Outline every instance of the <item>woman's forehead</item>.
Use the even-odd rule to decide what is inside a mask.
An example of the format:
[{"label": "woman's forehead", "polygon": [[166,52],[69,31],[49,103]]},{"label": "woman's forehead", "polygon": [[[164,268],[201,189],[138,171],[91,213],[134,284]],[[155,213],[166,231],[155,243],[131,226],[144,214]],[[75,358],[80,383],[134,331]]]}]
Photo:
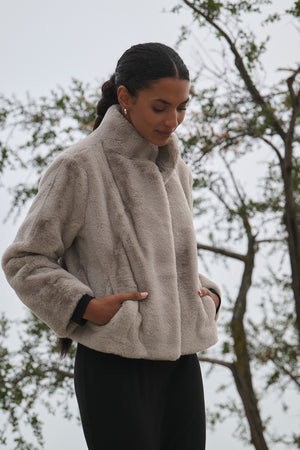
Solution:
[{"label": "woman's forehead", "polygon": [[149,87],[140,90],[139,93],[142,97],[147,98],[154,101],[161,101],[162,103],[169,104],[173,103],[175,101],[181,103],[186,103],[189,98],[189,91],[190,85],[188,80],[184,80],[170,77],[171,78],[163,78],[156,80],[151,83]]}]

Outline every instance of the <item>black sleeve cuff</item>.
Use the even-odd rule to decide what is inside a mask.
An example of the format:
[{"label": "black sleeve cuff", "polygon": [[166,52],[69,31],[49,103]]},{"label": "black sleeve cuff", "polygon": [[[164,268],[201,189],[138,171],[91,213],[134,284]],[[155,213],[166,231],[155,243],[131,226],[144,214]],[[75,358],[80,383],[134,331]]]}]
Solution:
[{"label": "black sleeve cuff", "polygon": [[70,319],[79,325],[84,325],[87,321],[86,319],[82,319],[88,304],[94,297],[91,296],[87,294],[86,294],[81,297],[81,298],[77,304],[77,305]]},{"label": "black sleeve cuff", "polygon": [[216,307],[216,312],[217,314],[219,310],[221,305],[221,298],[219,294],[216,290],[212,288],[208,288],[211,292],[217,295],[219,299],[219,304],[217,308]]}]

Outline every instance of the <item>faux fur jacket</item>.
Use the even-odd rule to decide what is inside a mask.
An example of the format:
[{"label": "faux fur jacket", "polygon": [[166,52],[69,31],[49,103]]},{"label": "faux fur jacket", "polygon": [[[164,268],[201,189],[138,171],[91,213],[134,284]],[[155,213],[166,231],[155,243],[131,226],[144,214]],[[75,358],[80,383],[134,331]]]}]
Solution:
[{"label": "faux fur jacket", "polygon": [[[198,274],[198,262],[192,212],[192,177],[190,171],[180,157],[176,137],[172,136],[165,147],[158,147],[146,141],[122,115],[118,106],[114,105],[107,112],[100,126],[86,138],[62,153],[51,165],[41,180],[38,193],[13,243],[4,254],[2,264],[9,282],[23,302],[60,337],[69,337],[93,349],[132,358],[175,360],[183,354],[190,354],[207,348],[217,341],[215,304],[209,296],[200,298],[197,292],[201,285],[219,291],[214,283]],[[82,327],[70,319],[78,302],[86,294],[99,298],[115,292],[147,291],[150,295],[143,301],[126,301],[107,325],[100,326],[88,321]],[[62,257],[66,263],[67,271],[58,263]]]}]

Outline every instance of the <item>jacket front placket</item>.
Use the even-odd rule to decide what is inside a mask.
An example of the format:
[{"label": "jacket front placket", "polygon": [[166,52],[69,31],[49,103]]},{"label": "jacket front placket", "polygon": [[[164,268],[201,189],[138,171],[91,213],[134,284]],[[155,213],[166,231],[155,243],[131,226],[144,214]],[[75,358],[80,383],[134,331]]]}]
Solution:
[{"label": "jacket front placket", "polygon": [[[130,264],[139,290],[150,292],[147,301],[140,303],[139,307],[143,318],[142,325],[144,337],[150,336],[154,333],[159,341],[164,343],[166,347],[177,342],[179,347],[181,338],[180,307],[179,303],[173,230],[168,197],[165,184],[171,174],[171,168],[165,171],[163,166],[159,167],[155,161],[156,154],[149,158],[143,158],[141,153],[135,158],[130,158],[112,149],[107,149],[106,153],[114,184],[117,190],[120,201],[116,203],[120,209],[119,216],[123,226],[118,225],[117,229],[122,230],[120,237]],[[164,319],[168,317],[168,322]]]}]

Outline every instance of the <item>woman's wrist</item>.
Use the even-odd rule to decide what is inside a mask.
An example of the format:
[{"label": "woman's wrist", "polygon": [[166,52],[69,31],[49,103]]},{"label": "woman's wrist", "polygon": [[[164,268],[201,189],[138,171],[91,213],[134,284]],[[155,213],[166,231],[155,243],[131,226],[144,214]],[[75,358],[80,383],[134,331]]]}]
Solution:
[{"label": "woman's wrist", "polygon": [[95,316],[97,300],[96,298],[92,298],[89,302],[85,310],[83,315],[83,319],[92,321],[94,316]]}]

